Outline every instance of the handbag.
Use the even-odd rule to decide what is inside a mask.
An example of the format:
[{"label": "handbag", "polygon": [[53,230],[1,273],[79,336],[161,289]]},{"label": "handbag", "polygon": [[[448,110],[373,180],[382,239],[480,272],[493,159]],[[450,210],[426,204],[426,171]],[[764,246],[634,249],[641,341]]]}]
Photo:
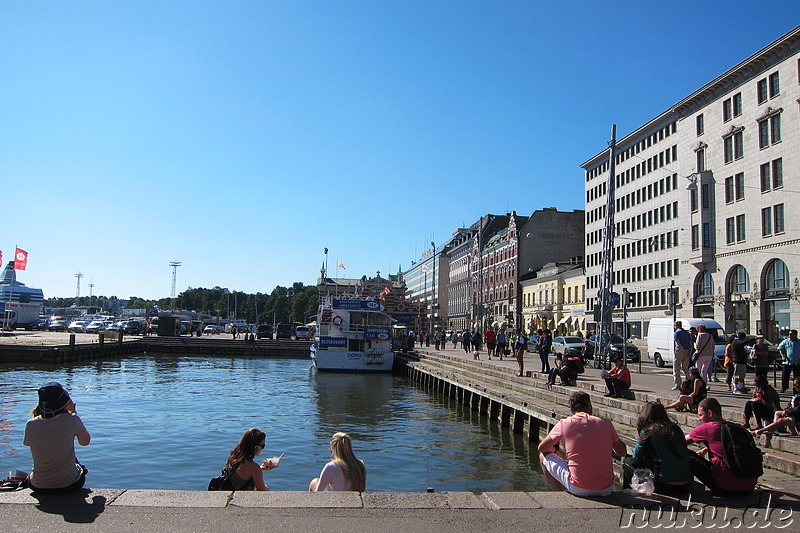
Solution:
[{"label": "handbag", "polygon": [[238,468],[239,464],[236,464],[233,468],[227,469],[223,469],[220,476],[215,477],[211,479],[208,485],[208,491],[213,491],[234,490],[230,480],[230,479],[233,474]]}]

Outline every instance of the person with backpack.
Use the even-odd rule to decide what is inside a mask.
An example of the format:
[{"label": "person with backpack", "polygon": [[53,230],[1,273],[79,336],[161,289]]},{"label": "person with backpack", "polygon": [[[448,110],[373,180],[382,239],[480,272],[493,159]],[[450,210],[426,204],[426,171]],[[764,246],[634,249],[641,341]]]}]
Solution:
[{"label": "person with backpack", "polygon": [[[715,398],[707,398],[700,402],[698,409],[698,418],[701,423],[686,436],[687,445],[694,443],[702,444],[706,447],[699,453],[689,450],[690,468],[692,475],[712,491],[715,495],[735,497],[750,495],[755,488],[759,476],[763,474],[761,450],[757,447],[751,433],[741,425],[725,421],[721,414],[721,406]],[[709,458],[701,457],[708,454]]]},{"label": "person with backpack", "polygon": [[524,373],[524,355],[527,350],[528,339],[523,330],[517,328],[516,333],[516,340],[514,344],[514,351],[516,359],[518,363],[519,371],[517,377],[523,377]]}]

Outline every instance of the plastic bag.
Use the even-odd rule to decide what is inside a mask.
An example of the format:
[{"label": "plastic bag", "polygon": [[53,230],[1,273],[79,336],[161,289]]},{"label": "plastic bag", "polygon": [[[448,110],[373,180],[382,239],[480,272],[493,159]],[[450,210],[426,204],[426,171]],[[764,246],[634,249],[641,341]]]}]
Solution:
[{"label": "plastic bag", "polygon": [[650,496],[654,493],[655,485],[654,473],[650,469],[644,468],[639,468],[634,471],[631,482],[631,489],[640,495],[646,496]]}]

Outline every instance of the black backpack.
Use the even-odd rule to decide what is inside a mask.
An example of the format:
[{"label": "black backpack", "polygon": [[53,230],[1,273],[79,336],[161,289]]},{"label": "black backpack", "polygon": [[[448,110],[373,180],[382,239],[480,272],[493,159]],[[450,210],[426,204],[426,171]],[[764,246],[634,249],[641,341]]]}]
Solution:
[{"label": "black backpack", "polygon": [[738,424],[724,421],[721,425],[721,441],[724,454],[722,458],[725,464],[732,473],[743,478],[756,478],[763,475],[763,459],[762,454],[749,430]]}]

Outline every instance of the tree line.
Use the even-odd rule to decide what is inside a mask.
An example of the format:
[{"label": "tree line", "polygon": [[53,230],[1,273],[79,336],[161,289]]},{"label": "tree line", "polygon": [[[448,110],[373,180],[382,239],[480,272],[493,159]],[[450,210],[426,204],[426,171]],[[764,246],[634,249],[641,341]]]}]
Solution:
[{"label": "tree line", "polygon": [[[286,323],[293,322],[306,323],[315,320],[318,306],[318,292],[316,286],[306,286],[300,282],[294,282],[291,287],[277,286],[269,293],[246,293],[242,291],[231,291],[217,286],[211,289],[201,288],[190,288],[173,298],[163,298],[156,300],[148,300],[131,295],[125,307],[129,309],[150,309],[156,306],[162,310],[178,309],[202,313],[223,318],[242,319],[249,323]],[[94,295],[90,297],[81,297],[80,304],[108,308],[111,301],[117,300],[117,296],[107,297]],[[75,302],[74,298],[47,298],[43,304],[48,307],[64,308],[72,306]]]}]

